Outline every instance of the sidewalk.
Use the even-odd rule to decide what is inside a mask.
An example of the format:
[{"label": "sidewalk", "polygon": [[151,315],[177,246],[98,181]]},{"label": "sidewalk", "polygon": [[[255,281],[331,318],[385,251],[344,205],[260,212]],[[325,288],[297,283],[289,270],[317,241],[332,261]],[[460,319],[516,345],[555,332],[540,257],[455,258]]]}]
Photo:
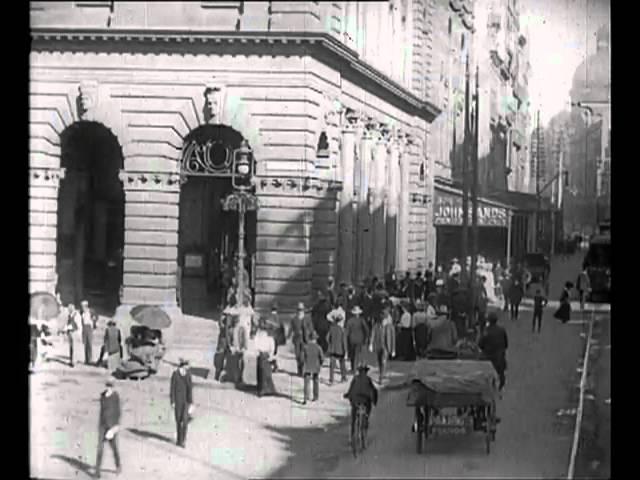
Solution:
[{"label": "sidewalk", "polygon": [[[222,384],[213,380],[213,344],[206,346],[202,337],[217,338],[217,326],[209,320],[192,317],[187,320],[191,333],[183,337],[167,354],[158,374],[140,382],[124,380],[115,383],[121,398],[123,411],[122,426],[119,442],[123,465],[123,478],[149,478],[173,480],[183,474],[191,479],[238,479],[264,476],[286,463],[292,453],[288,436],[281,432],[313,429],[322,432],[338,426],[349,413],[349,403],[342,398],[349,384],[327,385],[328,371],[326,365],[321,374],[320,401],[303,406],[303,380],[293,374],[296,368],[290,344],[279,351],[278,360],[283,373],[274,374],[274,382],[281,396],[260,398],[252,391],[241,391],[229,384]],[[63,340],[55,345],[51,362],[40,365],[30,379],[31,405],[31,459],[32,475],[51,478],[87,478],[95,461],[97,434],[98,399],[107,376],[106,370],[78,363],[73,370],[66,364],[67,344]],[[190,425],[186,451],[174,446],[175,426],[168,393],[170,375],[179,357],[187,357],[191,362],[194,385],[195,418]],[[255,382],[255,359],[248,358],[245,369],[245,380],[250,384]],[[411,363],[394,365],[391,375],[403,375],[402,371],[411,367]],[[108,447],[104,464],[107,473],[115,467]],[[101,336],[95,335],[94,356],[98,353]]]}]

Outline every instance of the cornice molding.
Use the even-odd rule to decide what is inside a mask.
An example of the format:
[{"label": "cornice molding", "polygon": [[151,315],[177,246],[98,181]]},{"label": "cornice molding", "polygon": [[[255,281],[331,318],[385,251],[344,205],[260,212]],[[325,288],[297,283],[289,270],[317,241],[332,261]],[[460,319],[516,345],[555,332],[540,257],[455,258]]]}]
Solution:
[{"label": "cornice molding", "polygon": [[39,187],[59,187],[60,181],[65,178],[66,169],[62,168],[55,169],[45,168],[30,168],[29,173],[30,186]]},{"label": "cornice molding", "polygon": [[[31,32],[32,42],[87,42],[109,44],[114,42],[124,42],[194,44],[228,44],[255,45],[263,43],[268,45],[283,44],[317,47],[329,52],[347,64],[354,71],[384,90],[402,104],[408,113],[416,115],[430,123],[443,111],[431,102],[422,100],[409,90],[361,59],[358,53],[344,45],[330,34],[321,32],[262,32],[182,31],[148,28],[144,30],[119,29],[32,27]],[[315,53],[312,49],[307,51]]]}]

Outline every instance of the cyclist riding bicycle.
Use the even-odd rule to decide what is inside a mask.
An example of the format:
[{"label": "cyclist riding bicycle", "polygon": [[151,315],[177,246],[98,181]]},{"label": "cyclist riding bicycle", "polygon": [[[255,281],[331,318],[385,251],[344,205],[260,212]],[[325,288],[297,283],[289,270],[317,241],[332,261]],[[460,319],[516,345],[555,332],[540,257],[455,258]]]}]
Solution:
[{"label": "cyclist riding bicycle", "polygon": [[367,373],[370,368],[366,365],[360,365],[358,368],[358,374],[353,378],[348,391],[343,397],[350,400],[351,406],[351,434],[353,437],[357,409],[358,405],[364,404],[366,408],[367,418],[369,417],[373,406],[377,405],[378,393],[371,379]]}]

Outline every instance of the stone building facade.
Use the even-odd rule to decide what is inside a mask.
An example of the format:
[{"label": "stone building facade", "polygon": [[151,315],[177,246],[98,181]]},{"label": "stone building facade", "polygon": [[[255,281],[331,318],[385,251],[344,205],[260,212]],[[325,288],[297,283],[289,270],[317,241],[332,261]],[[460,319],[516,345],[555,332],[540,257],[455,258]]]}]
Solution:
[{"label": "stone building facade", "polygon": [[611,166],[610,143],[611,119],[611,61],[610,30],[608,25],[603,25],[596,33],[596,51],[585,59],[575,72],[571,91],[572,115],[570,142],[571,152],[567,164],[571,181],[572,194],[566,197],[565,216],[570,223],[567,227],[575,231],[582,231],[588,234],[596,232],[597,223],[608,220],[610,216],[610,178]]},{"label": "stone building facade", "polygon": [[[261,310],[277,299],[283,311],[305,300],[333,274],[341,281],[354,282],[367,275],[406,270],[426,263],[428,255],[429,213],[434,164],[428,149],[431,124],[440,112],[431,75],[434,0],[398,0],[381,2],[31,2],[32,48],[30,56],[30,291],[66,287],[69,298],[87,295],[87,285],[107,271],[120,313],[137,304],[160,304],[177,317],[181,315],[177,300],[183,268],[199,269],[202,258],[215,262],[214,254],[188,260],[181,237],[209,238],[192,234],[201,217],[212,233],[225,214],[215,209],[222,190],[229,191],[228,164],[243,139],[249,143],[256,166],[255,190],[260,206],[248,231],[247,245],[256,306]],[[221,183],[206,187],[203,178]]]}]

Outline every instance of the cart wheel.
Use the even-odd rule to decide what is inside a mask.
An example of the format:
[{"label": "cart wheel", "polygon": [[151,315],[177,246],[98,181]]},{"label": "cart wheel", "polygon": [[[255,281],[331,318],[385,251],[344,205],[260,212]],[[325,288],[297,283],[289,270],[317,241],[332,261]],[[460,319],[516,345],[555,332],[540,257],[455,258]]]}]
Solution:
[{"label": "cart wheel", "polygon": [[424,422],[423,416],[420,408],[416,406],[415,414],[416,412],[416,421],[417,425],[416,438],[416,450],[418,454],[421,454],[423,450],[423,446]]}]

